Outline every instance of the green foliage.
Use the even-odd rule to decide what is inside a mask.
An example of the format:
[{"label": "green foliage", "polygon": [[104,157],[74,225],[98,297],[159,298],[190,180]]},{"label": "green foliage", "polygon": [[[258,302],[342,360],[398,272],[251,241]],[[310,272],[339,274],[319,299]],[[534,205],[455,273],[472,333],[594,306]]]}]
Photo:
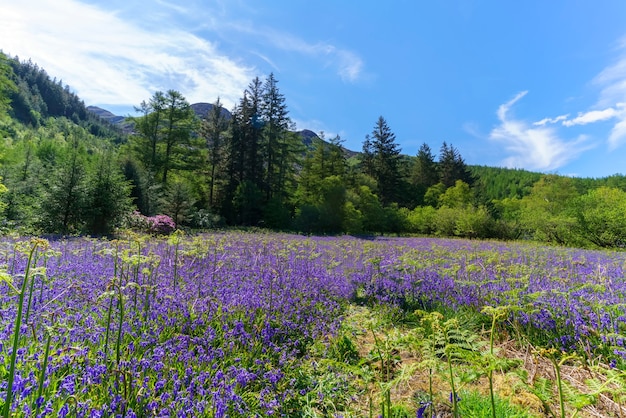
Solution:
[{"label": "green foliage", "polygon": [[367,135],[363,145],[363,164],[364,172],[374,178],[378,184],[380,200],[385,205],[396,201],[399,197],[399,186],[401,178],[401,169],[400,150],[399,146],[396,142],[396,137],[387,124],[386,120],[381,115],[377,121],[371,135]]},{"label": "green foliage", "polygon": [[443,142],[440,152],[438,161],[439,181],[444,185],[446,189],[455,185],[456,181],[460,180],[466,184],[471,185],[474,183],[474,179],[471,174],[459,152],[456,148]]},{"label": "green foliage", "polygon": [[239,217],[238,222],[244,225],[256,225],[259,221],[261,217],[261,210],[262,192],[255,184],[250,181],[245,181],[238,186],[233,199],[233,206],[237,212]]},{"label": "green foliage", "polygon": [[439,182],[439,177],[435,158],[429,145],[423,142],[419,149],[412,167],[411,174],[411,180],[412,184],[420,186],[424,191]]},{"label": "green foliage", "polygon": [[124,178],[113,157],[112,153],[109,151],[98,156],[99,160],[89,176],[87,190],[87,197],[85,214],[86,232],[97,235],[107,235],[112,233],[116,227],[120,226],[125,215],[131,212],[132,204],[130,197],[130,185]]},{"label": "green foliage", "polygon": [[288,207],[285,204],[279,197],[272,197],[266,205],[264,209],[263,221],[265,227],[275,230],[290,230],[292,221],[291,218],[291,214]]},{"label": "green foliage", "polygon": [[130,120],[134,131],[131,137],[96,116],[59,80],[53,79],[33,62],[22,62],[0,53],[0,133],[4,141],[0,149],[0,177],[7,188],[0,196],[6,228],[30,232],[110,234],[121,218],[135,207],[146,216],[167,212],[181,225],[205,228],[209,225],[258,225],[270,228],[320,234],[404,233],[475,238],[526,239],[562,245],[610,248],[625,246],[626,176],[616,175],[600,179],[582,179],[499,168],[466,165],[458,150],[444,141],[437,160],[429,145],[423,142],[415,157],[402,156],[396,138],[383,117],[379,117],[371,133],[366,136],[360,156],[344,149],[338,136],[327,141],[322,132],[308,153],[294,129],[284,97],[273,74],[262,80],[256,77],[247,87],[229,119],[218,97],[210,112],[198,119],[185,98],[178,91],[157,92],[137,107],[141,115]]},{"label": "green foliage", "polygon": [[382,205],[377,196],[370,190],[368,186],[361,186],[358,190],[358,200],[354,207],[362,214],[362,226],[364,231],[369,232],[380,232],[385,222],[385,214]]},{"label": "green foliage", "polygon": [[343,230],[348,233],[357,235],[363,233],[363,220],[362,213],[354,206],[353,202],[348,200],[345,204],[344,209],[345,217],[343,225]]},{"label": "green foliage", "polygon": [[[462,390],[460,393],[461,402],[459,402],[459,410],[460,416],[470,418],[482,418],[491,416],[492,412],[492,405],[489,400],[477,392]],[[531,418],[535,415],[533,415],[501,398],[495,397],[496,417],[517,418]]]},{"label": "green foliage", "polygon": [[533,186],[542,177],[541,173],[532,172],[524,170],[481,166],[470,166],[469,169],[474,177],[478,179],[477,184],[485,194],[485,198],[489,201],[508,199],[520,199],[530,194]]},{"label": "green foliage", "polygon": [[531,193],[522,200],[520,219],[525,230],[537,240],[551,243],[572,245],[576,243],[576,238],[574,234],[576,220],[572,212],[572,202],[579,195],[571,178],[552,175],[546,175],[533,185]]},{"label": "green foliage", "polygon": [[431,206],[418,206],[407,215],[408,229],[411,232],[426,235],[431,235],[434,231],[434,221],[437,215],[437,210]]},{"label": "green foliage", "polygon": [[469,185],[461,180],[457,180],[454,186],[447,188],[443,194],[439,196],[439,206],[446,206],[452,208],[464,208],[468,207],[471,203],[472,199],[472,194]]},{"label": "green foliage", "polygon": [[441,196],[445,193],[446,189],[445,185],[440,182],[432,186],[427,189],[424,196],[424,202],[425,204],[436,208],[439,207],[439,200]]},{"label": "green foliage", "polygon": [[209,186],[208,207],[213,209],[216,203],[215,196],[216,187],[225,180],[226,158],[226,153],[225,144],[227,139],[226,135],[228,128],[228,122],[219,97],[208,113],[201,121],[200,132],[201,137],[206,141],[207,147],[207,161],[210,165],[209,178]]},{"label": "green foliage", "polygon": [[190,220],[195,202],[190,187],[190,182],[182,178],[174,178],[165,188],[165,192],[160,205],[164,213],[170,216],[177,225],[184,225]]},{"label": "green foliage", "polygon": [[131,145],[137,156],[143,164],[145,169],[155,174],[163,185],[167,184],[169,174],[171,170],[186,169],[197,148],[192,146],[192,139],[191,132],[195,129],[197,120],[192,108],[180,92],[173,90],[169,90],[165,93],[157,91],[148,102],[143,101],[137,109],[144,115],[133,119],[137,133],[131,139]]},{"label": "green foliage", "polygon": [[455,224],[455,235],[460,237],[469,238],[487,238],[492,236],[493,225],[494,221],[485,208],[481,206],[477,208],[469,207],[461,210]]},{"label": "green foliage", "polygon": [[590,191],[576,200],[574,205],[577,222],[577,228],[582,238],[588,240],[594,245],[600,247],[626,247],[626,192],[615,188],[610,188],[603,186]]},{"label": "green foliage", "polygon": [[436,216],[433,223],[433,228],[435,235],[440,236],[454,236],[457,229],[457,222],[459,218],[461,210],[452,208],[445,206],[437,209]]},{"label": "green foliage", "polygon": [[8,62],[8,58],[0,51],[0,121],[2,121],[7,112],[10,108],[11,99],[10,98],[10,94],[16,92],[17,88],[13,80],[14,74]]},{"label": "green foliage", "polygon": [[77,128],[67,135],[65,143],[61,145],[58,164],[54,166],[52,175],[47,186],[42,203],[42,211],[39,223],[41,229],[47,232],[66,234],[75,234],[81,232],[84,227],[85,213],[87,209],[87,156],[84,132]]}]

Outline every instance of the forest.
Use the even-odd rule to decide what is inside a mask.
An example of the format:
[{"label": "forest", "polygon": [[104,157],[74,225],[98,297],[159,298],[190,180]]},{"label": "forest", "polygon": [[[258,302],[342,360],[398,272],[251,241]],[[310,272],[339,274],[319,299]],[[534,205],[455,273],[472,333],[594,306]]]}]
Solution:
[{"label": "forest", "polygon": [[140,116],[127,118],[125,128],[108,122],[89,111],[82,100],[63,83],[32,62],[0,54],[0,158],[2,229],[5,233],[109,236],[121,228],[135,227],[157,219],[169,219],[177,228],[193,230],[249,227],[319,235],[356,235],[393,234],[481,239],[530,240],[553,244],[591,248],[622,248],[626,243],[626,177],[620,174],[602,178],[578,178],[520,170],[469,165],[450,141],[443,141],[436,151],[424,142],[415,156],[403,155],[399,140],[383,116],[372,122],[371,131],[363,140],[362,150],[347,151],[340,137],[326,138],[322,132],[307,141],[290,120],[287,101],[274,74],[251,80],[234,109],[225,109],[218,98],[200,116],[182,94],[176,90],[158,91],[135,106]]}]

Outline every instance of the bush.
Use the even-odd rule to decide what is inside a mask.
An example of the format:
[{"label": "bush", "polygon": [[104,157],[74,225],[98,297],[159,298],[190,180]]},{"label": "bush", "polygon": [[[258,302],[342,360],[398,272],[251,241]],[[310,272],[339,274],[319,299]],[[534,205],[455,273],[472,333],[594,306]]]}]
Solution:
[{"label": "bush", "polygon": [[148,228],[149,232],[154,234],[161,235],[168,235],[176,229],[176,225],[172,218],[166,215],[158,215],[147,218]]},{"label": "bush", "polygon": [[135,210],[128,218],[126,223],[129,228],[142,232],[158,235],[169,235],[176,229],[176,225],[172,218],[166,215],[156,215],[151,217],[147,217]]},{"label": "bush", "polygon": [[431,206],[418,206],[409,213],[407,217],[408,226],[409,232],[427,235],[434,233],[434,221],[437,215],[437,210]]},{"label": "bush", "polygon": [[192,214],[191,219],[191,226],[195,228],[205,229],[218,228],[223,227],[225,223],[224,219],[218,214],[213,213],[208,210],[204,209],[200,209]]}]

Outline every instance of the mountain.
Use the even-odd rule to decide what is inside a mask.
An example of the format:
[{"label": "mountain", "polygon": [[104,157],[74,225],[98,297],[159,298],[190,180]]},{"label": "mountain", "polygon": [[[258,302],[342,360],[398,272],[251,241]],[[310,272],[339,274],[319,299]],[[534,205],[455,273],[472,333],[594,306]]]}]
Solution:
[{"label": "mountain", "polygon": [[[201,102],[197,103],[191,104],[191,107],[199,118],[204,118],[213,108],[213,104]],[[224,117],[228,120],[232,119],[232,114],[227,109],[222,107],[222,111],[221,112]]]},{"label": "mountain", "polygon": [[124,121],[125,117],[115,115],[109,111],[96,106],[87,106],[87,110],[93,113],[103,119],[113,124],[119,124]]},{"label": "mountain", "polygon": [[314,146],[316,142],[321,140],[317,134],[316,134],[312,131],[305,129],[304,130],[298,131],[297,132],[300,136],[302,139],[303,144],[304,144],[307,149],[312,149]]}]

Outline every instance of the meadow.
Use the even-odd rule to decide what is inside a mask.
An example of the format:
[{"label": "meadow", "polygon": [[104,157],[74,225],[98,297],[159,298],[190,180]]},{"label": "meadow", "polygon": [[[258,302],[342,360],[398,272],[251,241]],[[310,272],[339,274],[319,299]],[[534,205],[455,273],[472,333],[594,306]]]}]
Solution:
[{"label": "meadow", "polygon": [[113,241],[82,238],[55,240],[4,238],[0,243],[0,397],[2,417],[362,417],[521,417],[626,416],[626,313],[625,253],[589,251],[513,243],[423,238],[310,237],[271,233],[224,232],[187,236],[178,231],[168,237],[129,235]]}]

